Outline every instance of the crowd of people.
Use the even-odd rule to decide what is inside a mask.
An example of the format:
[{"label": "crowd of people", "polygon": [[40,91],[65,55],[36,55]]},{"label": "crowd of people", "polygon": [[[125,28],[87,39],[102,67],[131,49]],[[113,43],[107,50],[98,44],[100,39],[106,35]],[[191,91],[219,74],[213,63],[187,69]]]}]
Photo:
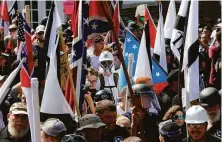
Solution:
[{"label": "crowd of people", "polygon": [[[118,86],[119,74],[121,66],[120,55],[115,42],[111,42],[112,31],[94,36],[91,41],[87,43],[87,63],[86,67],[88,72],[86,76],[86,81],[84,91],[84,101],[82,106],[81,115],[74,131],[70,132],[66,126],[66,123],[56,118],[50,118],[41,124],[41,142],[121,142],[186,142],[217,142],[221,141],[221,72],[222,65],[221,58],[221,23],[220,19],[216,26],[207,24],[199,26],[199,51],[200,79],[202,83],[200,90],[199,99],[191,103],[191,107],[187,109],[181,106],[180,97],[178,93],[178,80],[179,62],[170,49],[170,45],[166,45],[166,55],[168,71],[169,72],[167,80],[168,84],[161,93],[154,92],[152,81],[149,77],[141,77],[134,81],[132,87],[134,95],[132,99],[128,93],[127,85],[119,90]],[[0,142],[31,142],[31,136],[25,97],[22,91],[20,81],[19,74],[14,79],[6,97],[0,107]],[[18,21],[15,19],[9,27],[9,35],[5,37],[1,32],[0,51],[0,87],[4,83],[10,73],[18,66],[19,62],[17,58],[18,49],[17,45],[18,35]],[[45,83],[47,68],[45,61],[48,61],[47,52],[44,46],[44,36],[47,20],[46,16],[36,28],[37,29],[32,31],[32,37],[34,68],[33,77],[37,78],[39,82],[39,91],[40,103],[43,93]],[[62,25],[66,52],[71,63],[72,53],[73,33],[69,22]],[[142,36],[143,25],[135,21],[130,21],[127,26],[135,36],[139,41]],[[60,72],[61,76],[60,81],[61,88],[65,92],[65,84],[67,77],[67,72]],[[124,47],[124,37],[120,38],[121,51]],[[63,54],[61,54],[60,60],[63,60]]]}]

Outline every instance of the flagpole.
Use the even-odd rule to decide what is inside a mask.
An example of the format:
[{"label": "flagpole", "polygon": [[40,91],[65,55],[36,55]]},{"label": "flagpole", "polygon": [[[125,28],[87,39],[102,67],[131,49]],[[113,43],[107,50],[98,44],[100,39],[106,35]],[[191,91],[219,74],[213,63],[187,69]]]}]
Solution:
[{"label": "flagpole", "polygon": [[29,26],[30,26],[30,10],[29,5],[26,5],[25,7],[26,17],[26,21]]},{"label": "flagpole", "polygon": [[73,98],[75,105],[78,117],[79,116],[81,116],[79,108],[79,105],[77,101],[76,92],[73,81],[72,77],[72,73],[69,66],[67,53],[66,53],[65,49],[65,45],[64,40],[61,29],[59,29],[59,35],[61,42],[62,50],[64,53],[65,60],[66,64],[66,67],[68,71],[68,77],[70,80],[72,90]]},{"label": "flagpole", "polygon": [[119,42],[118,37],[116,35],[113,22],[111,18],[111,15],[108,14],[105,8],[106,6],[107,8],[107,1],[103,1],[102,4],[102,9],[106,17],[106,18],[108,21],[113,27],[112,26],[112,31],[115,42],[116,43],[119,54],[119,58],[122,63],[123,70],[125,75],[128,86],[129,92],[132,100],[132,104],[135,105],[134,101],[135,99],[134,100],[134,95],[130,80],[126,65],[124,61],[124,60],[121,48]]}]

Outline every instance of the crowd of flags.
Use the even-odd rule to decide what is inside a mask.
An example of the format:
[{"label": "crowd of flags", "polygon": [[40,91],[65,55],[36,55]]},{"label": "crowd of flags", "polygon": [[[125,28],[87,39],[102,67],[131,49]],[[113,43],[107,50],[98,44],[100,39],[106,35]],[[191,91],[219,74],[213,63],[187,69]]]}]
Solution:
[{"label": "crowd of flags", "polygon": [[[129,29],[125,29],[126,33],[123,54],[125,64],[128,66],[128,58],[130,54],[134,55],[132,74],[134,80],[143,76],[149,77],[152,81],[154,86],[154,90],[159,93],[167,86],[167,68],[165,42],[170,44],[172,52],[179,61],[183,58],[181,69],[185,76],[184,80],[187,99],[191,101],[198,98],[199,90],[199,83],[198,32],[198,1],[190,1],[183,0],[180,7],[177,17],[176,16],[175,2],[171,0],[164,25],[162,13],[162,5],[159,3],[159,15],[158,26],[156,27],[150,14],[147,6],[145,6],[144,30],[141,41],[138,40]],[[106,14],[101,7],[108,11],[105,1],[76,1],[74,4],[74,8],[71,27],[74,34],[71,61],[70,66],[75,77],[69,76],[74,80],[75,92],[80,111],[84,98],[83,89],[84,89],[87,70],[86,72],[86,43],[94,36],[108,31],[114,28],[118,36],[119,35],[120,29],[120,13],[118,1],[114,6],[113,21],[114,25],[111,25],[106,18]],[[55,114],[56,111],[60,114],[69,114],[74,118],[73,109],[73,97],[69,79],[67,79],[65,94],[60,88],[56,70],[60,67],[56,63],[56,49],[58,45],[59,38],[57,30],[61,25],[61,20],[58,13],[57,4],[53,2],[48,19],[45,35],[46,39],[44,45],[50,58],[50,64],[46,81],[45,88],[40,111],[43,113],[48,113]],[[17,14],[17,4],[16,0],[8,11],[6,0],[1,3],[1,30],[6,31],[6,25],[9,25],[10,21],[17,16],[19,22],[18,27],[18,43],[19,59],[23,61],[19,69],[21,68],[20,78],[23,89],[31,88],[31,79],[33,71],[32,42],[31,44],[31,29],[25,20],[21,13]],[[127,83],[122,68],[120,69],[119,88],[120,89],[127,85]],[[158,63],[152,56],[152,51],[160,57],[160,61]],[[6,95],[2,88],[0,94],[1,99]],[[11,74],[18,72],[18,68],[16,68]],[[13,77],[8,78],[13,80]],[[53,103],[51,100],[53,97]],[[57,108],[54,106],[60,106]]]}]

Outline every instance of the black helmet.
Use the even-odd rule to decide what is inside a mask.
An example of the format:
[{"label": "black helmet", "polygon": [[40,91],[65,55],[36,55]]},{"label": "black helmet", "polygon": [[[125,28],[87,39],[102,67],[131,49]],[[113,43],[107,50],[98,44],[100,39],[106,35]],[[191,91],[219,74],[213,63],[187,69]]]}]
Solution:
[{"label": "black helmet", "polygon": [[132,21],[128,23],[127,28],[131,31],[137,30],[141,28],[140,27],[136,22]]},{"label": "black helmet", "polygon": [[152,93],[148,93],[152,91],[151,87],[147,86],[149,85],[143,84],[136,84],[132,86],[133,92],[134,90],[134,95],[137,96],[147,95],[151,95],[151,97],[154,97],[150,94]]},{"label": "black helmet", "polygon": [[218,90],[216,88],[212,87],[208,87],[206,88],[200,92],[200,100],[201,106],[210,106],[216,104],[221,104],[221,97]]},{"label": "black helmet", "polygon": [[151,97],[152,101],[152,103],[153,107],[157,110],[160,110],[161,109],[157,98],[155,92],[152,90],[153,89],[146,84],[136,84],[132,86],[132,88],[134,92],[135,97],[139,97],[139,95],[142,99],[140,100],[143,100],[143,98],[148,96]]},{"label": "black helmet", "polygon": [[106,90],[101,90],[96,93],[94,97],[94,101],[97,102],[103,100],[107,100],[114,101],[113,95],[110,91],[105,89]]}]

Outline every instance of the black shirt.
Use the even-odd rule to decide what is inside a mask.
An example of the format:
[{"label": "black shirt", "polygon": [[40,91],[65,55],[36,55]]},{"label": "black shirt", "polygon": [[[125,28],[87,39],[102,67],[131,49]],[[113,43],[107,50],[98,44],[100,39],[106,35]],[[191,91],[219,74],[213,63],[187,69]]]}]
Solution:
[{"label": "black shirt", "polygon": [[8,127],[6,127],[0,131],[0,142],[31,142],[31,135],[29,131],[24,137],[23,137],[15,141],[16,140],[12,139],[8,131]]},{"label": "black shirt", "polygon": [[[221,140],[211,135],[208,135],[207,133],[206,138],[206,142],[221,142]],[[183,142],[191,142],[190,138],[183,140]]]},{"label": "black shirt", "polygon": [[207,134],[208,133],[213,136],[218,138],[221,139],[221,118],[220,120],[214,123],[212,127],[207,130]]},{"label": "black shirt", "polygon": [[105,142],[118,142],[122,141],[126,138],[130,136],[130,135],[126,128],[121,127],[117,125],[116,126],[113,130],[108,130],[106,129],[102,137],[102,140]]}]

